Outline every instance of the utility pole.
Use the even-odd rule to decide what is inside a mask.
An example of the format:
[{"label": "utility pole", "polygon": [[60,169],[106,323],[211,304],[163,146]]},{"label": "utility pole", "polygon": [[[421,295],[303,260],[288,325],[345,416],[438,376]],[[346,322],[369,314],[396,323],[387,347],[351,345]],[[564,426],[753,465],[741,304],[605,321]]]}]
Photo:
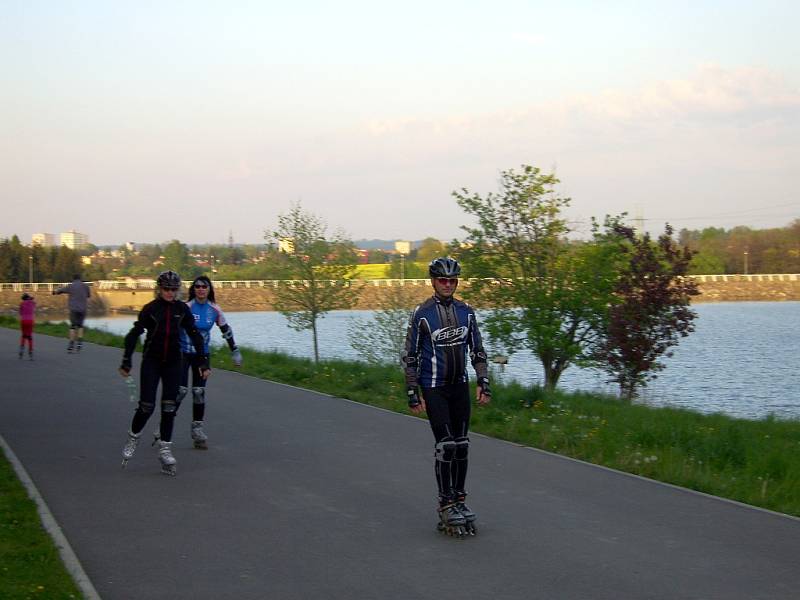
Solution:
[{"label": "utility pole", "polygon": [[395,250],[400,256],[400,276],[401,281],[405,279],[404,266],[405,256],[410,253],[411,247],[411,241],[401,241],[399,240],[395,242]]},{"label": "utility pole", "polygon": [[33,284],[33,256],[31,253],[29,256],[29,283]]},{"label": "utility pole", "polygon": [[747,249],[745,249],[743,253],[744,265],[744,274],[748,276],[748,257],[749,253]]}]

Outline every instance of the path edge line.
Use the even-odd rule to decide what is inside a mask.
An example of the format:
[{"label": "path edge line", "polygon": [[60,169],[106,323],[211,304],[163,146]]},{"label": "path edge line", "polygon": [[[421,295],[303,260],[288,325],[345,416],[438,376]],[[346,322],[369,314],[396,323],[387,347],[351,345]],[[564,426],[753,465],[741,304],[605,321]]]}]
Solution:
[{"label": "path edge line", "polygon": [[0,433],[0,446],[3,450],[7,459],[16,473],[18,478],[25,488],[30,499],[34,501],[43,526],[46,531],[53,541],[67,570],[84,596],[86,600],[102,600],[82,566],[79,560],[41,494],[19,459]]}]

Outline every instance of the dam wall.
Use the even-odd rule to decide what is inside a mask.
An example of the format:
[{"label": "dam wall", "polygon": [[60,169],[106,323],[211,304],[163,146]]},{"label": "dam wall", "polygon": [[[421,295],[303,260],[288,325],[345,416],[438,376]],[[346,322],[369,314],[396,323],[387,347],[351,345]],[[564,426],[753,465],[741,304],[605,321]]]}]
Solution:
[{"label": "dam wall", "polygon": [[[712,275],[692,276],[698,283],[701,294],[693,299],[693,303],[745,301],[800,301],[800,274],[768,274],[764,275]],[[428,279],[400,280],[357,280],[350,284],[357,297],[356,309],[377,309],[403,294],[412,303],[420,302],[432,293]],[[214,283],[217,301],[225,311],[274,311],[276,281],[218,281]],[[151,284],[133,286],[116,282],[92,282],[92,294],[89,305],[89,313],[96,314],[136,312],[155,296]],[[65,283],[42,284],[0,283],[0,312],[7,314],[16,312],[22,293],[27,292],[35,297],[39,316],[67,314],[67,295],[52,295],[52,291]],[[463,280],[460,289],[469,285],[468,280]],[[480,307],[478,302],[472,303]]]}]

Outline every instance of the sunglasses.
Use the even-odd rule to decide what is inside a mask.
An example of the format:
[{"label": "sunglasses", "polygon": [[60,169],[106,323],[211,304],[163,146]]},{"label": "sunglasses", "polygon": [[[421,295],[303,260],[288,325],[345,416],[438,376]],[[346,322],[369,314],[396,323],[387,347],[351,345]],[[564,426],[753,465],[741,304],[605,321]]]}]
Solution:
[{"label": "sunglasses", "polygon": [[175,287],[163,287],[161,288],[163,291],[172,292],[177,292],[179,288]]},{"label": "sunglasses", "polygon": [[194,288],[199,289],[207,289],[209,285],[197,283],[195,285],[194,283]]},{"label": "sunglasses", "polygon": [[455,285],[459,282],[457,278],[441,278],[441,277],[436,279],[437,282],[441,285],[446,285],[448,284]]}]

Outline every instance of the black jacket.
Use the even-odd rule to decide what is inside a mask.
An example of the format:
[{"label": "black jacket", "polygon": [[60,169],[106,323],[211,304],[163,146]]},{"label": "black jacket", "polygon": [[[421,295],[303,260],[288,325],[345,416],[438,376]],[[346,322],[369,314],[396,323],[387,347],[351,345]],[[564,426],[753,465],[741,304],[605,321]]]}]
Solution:
[{"label": "black jacket", "polygon": [[196,366],[202,369],[208,367],[208,356],[204,351],[204,340],[195,325],[194,317],[186,304],[180,301],[168,302],[158,297],[143,307],[130,331],[125,338],[124,360],[130,360],[139,338],[143,332],[147,331],[143,352],[143,358],[154,359],[164,362],[181,360],[180,327],[186,331],[196,351]]}]

